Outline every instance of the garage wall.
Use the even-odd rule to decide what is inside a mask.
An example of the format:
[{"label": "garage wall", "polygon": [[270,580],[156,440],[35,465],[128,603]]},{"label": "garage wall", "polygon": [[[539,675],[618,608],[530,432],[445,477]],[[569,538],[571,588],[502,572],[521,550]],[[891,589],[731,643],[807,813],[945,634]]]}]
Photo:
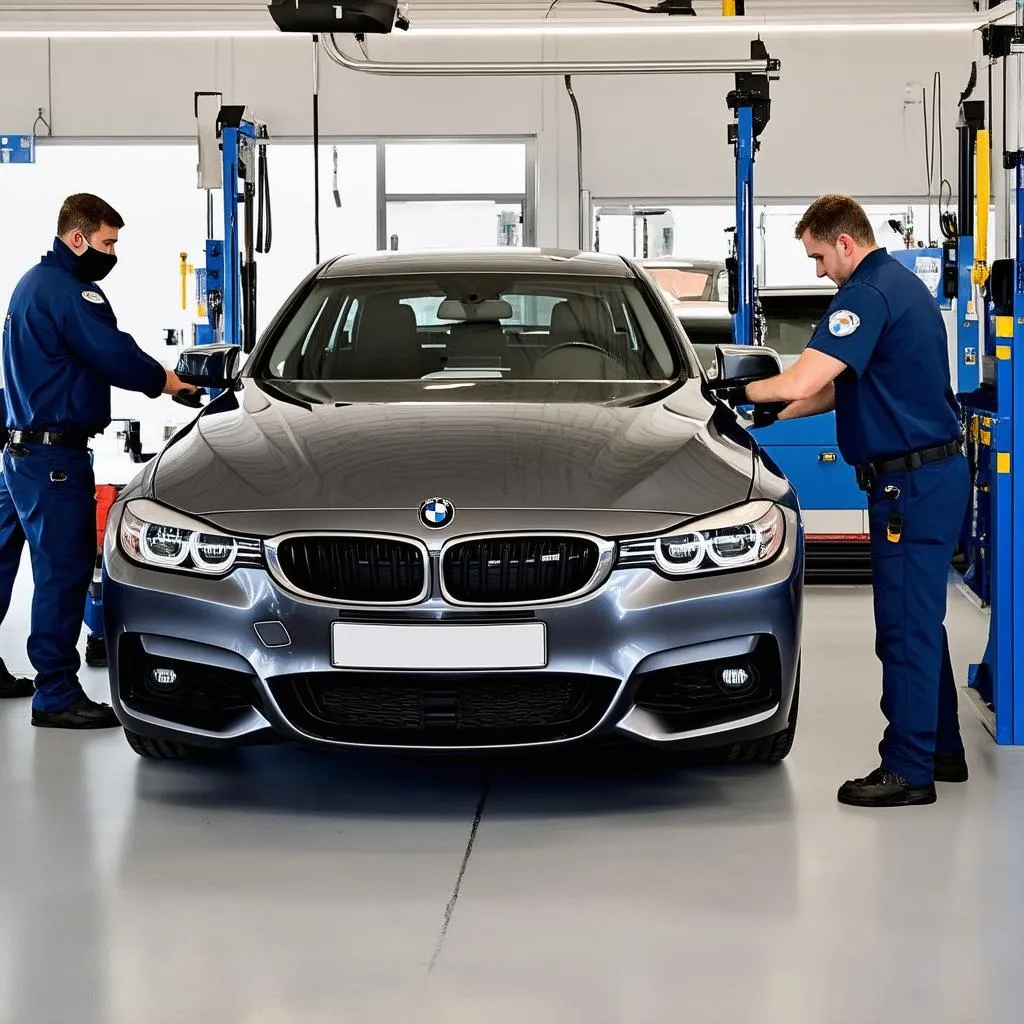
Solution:
[{"label": "garage wall", "polygon": [[[975,53],[974,36],[965,31],[787,33],[763,30],[770,51],[784,62],[781,80],[774,85],[772,122],[764,134],[756,184],[759,196],[804,197],[835,189],[863,196],[911,197],[927,194],[921,104],[905,105],[907,82],[917,98],[923,84],[930,96],[934,71],[942,72],[945,173],[955,179],[955,108]],[[306,38],[273,36],[266,38],[0,39],[0,62],[6,87],[0,90],[0,130],[29,131],[39,106],[46,109],[56,135],[78,137],[193,137],[192,93],[197,89],[221,90],[228,101],[247,103],[278,137],[311,134],[312,43]],[[562,78],[394,78],[348,72],[321,58],[321,132],[336,136],[521,134],[538,135],[539,241],[543,244],[574,244],[577,220],[575,130]],[[728,76],[629,76],[575,78],[574,85],[583,113],[585,183],[597,197],[727,197],[732,195],[733,155],[726,141]],[[373,56],[387,59],[481,60],[701,58],[747,56],[748,35],[672,35],[666,37],[451,39],[401,37],[371,40]]]}]

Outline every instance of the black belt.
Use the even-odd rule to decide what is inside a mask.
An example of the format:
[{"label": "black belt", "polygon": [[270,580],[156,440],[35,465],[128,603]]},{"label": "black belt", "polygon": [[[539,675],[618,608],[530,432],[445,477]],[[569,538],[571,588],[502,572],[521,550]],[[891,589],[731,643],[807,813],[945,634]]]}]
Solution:
[{"label": "black belt", "polygon": [[9,432],[9,443],[14,444],[34,444],[67,446],[84,448],[88,446],[90,436],[82,432],[14,429]]},{"label": "black belt", "polygon": [[896,457],[856,466],[857,483],[863,491],[869,492],[878,478],[891,473],[915,469],[930,463],[941,461],[954,455],[961,451],[961,443],[959,439],[942,445],[921,449]]}]

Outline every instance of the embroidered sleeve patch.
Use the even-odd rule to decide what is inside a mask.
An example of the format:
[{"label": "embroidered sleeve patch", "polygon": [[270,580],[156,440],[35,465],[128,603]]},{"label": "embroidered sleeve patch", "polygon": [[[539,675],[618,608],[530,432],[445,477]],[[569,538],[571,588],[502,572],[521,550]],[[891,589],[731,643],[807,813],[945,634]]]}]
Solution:
[{"label": "embroidered sleeve patch", "polygon": [[860,318],[854,313],[847,310],[839,310],[831,315],[829,321],[829,330],[832,335],[838,338],[845,338],[857,331],[860,325]]},{"label": "embroidered sleeve patch", "polygon": [[94,291],[84,291],[81,293],[83,299],[95,304],[104,304],[104,300],[101,295]]}]

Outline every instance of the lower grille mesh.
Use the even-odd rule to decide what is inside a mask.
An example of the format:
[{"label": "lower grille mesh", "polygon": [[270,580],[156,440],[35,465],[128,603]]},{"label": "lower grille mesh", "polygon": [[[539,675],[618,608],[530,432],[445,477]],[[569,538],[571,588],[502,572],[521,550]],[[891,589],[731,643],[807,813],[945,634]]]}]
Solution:
[{"label": "lower grille mesh", "polygon": [[583,734],[599,722],[615,692],[616,682],[595,677],[547,673],[521,673],[484,676],[433,677],[367,673],[317,673],[276,679],[269,683],[284,713],[300,728],[316,736],[344,741],[388,745],[428,745],[451,746],[490,745],[553,741]]}]

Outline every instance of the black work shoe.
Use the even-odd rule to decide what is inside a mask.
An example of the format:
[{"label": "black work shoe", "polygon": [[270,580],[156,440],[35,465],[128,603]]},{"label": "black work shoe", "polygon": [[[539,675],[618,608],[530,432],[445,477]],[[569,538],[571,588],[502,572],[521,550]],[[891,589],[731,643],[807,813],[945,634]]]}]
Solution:
[{"label": "black work shoe", "polygon": [[71,729],[99,729],[120,727],[120,723],[111,707],[106,704],[94,702],[83,696],[72,706],[59,712],[45,712],[32,708],[32,725],[40,727]]},{"label": "black work shoe", "polygon": [[30,697],[34,695],[35,691],[34,681],[32,679],[16,677],[12,675],[7,675],[0,679],[0,699],[9,699]]},{"label": "black work shoe", "polygon": [[840,803],[856,806],[875,807],[887,807],[935,803],[936,793],[933,782],[923,786],[912,786],[906,779],[880,767],[864,778],[848,781],[838,790],[838,799]]},{"label": "black work shoe", "polygon": [[934,758],[934,780],[938,782],[960,783],[968,781],[968,767],[964,754],[936,754]]}]

